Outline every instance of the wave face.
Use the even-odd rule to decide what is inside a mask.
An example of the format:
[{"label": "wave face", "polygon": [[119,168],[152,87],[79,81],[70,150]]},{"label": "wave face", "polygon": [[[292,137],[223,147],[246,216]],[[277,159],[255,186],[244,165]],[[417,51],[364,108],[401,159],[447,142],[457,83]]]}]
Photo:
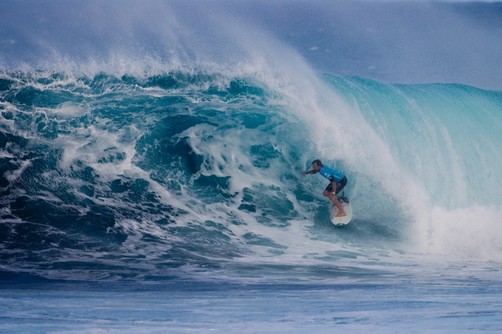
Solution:
[{"label": "wave face", "polygon": [[[499,90],[500,66],[500,4],[299,1],[285,6],[280,2],[239,2],[92,1],[83,2],[2,2],[0,13],[0,272],[12,278],[19,275],[68,280],[163,280],[182,277],[308,280],[353,275],[357,278],[374,269],[402,271],[412,262],[440,261],[502,261],[502,196],[502,130],[502,95]],[[346,191],[355,210],[352,224],[338,229],[329,222],[329,202],[321,195],[326,183],[321,177],[300,174],[316,157],[344,171],[349,180]],[[431,84],[427,82],[459,82],[468,84]]]},{"label": "wave face", "polygon": [[[4,73],[0,79],[1,219],[0,231],[2,270],[60,279],[165,279],[187,271],[192,273],[227,268],[238,271],[263,263],[311,267],[329,261],[345,262],[366,257],[376,249],[391,257],[391,250],[499,260],[502,254],[500,237],[501,189],[502,94],[459,85],[388,85],[364,79],[325,75],[316,83],[324,88],[316,99],[317,110],[300,104],[299,97],[258,77],[240,76],[192,69],[145,76],[98,74],[91,77],[48,72]],[[305,177],[299,173],[316,156],[344,170],[350,180],[347,189],[356,214],[352,224],[342,229],[333,227],[328,220],[328,204],[321,194],[325,182],[316,176]],[[337,108],[321,108],[324,103],[332,103],[336,97]]]}]

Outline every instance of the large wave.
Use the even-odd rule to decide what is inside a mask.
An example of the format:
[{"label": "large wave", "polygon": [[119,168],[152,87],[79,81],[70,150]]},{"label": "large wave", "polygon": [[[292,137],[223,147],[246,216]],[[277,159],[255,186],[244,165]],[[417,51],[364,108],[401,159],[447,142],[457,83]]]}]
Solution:
[{"label": "large wave", "polygon": [[[310,263],[310,254],[343,261],[335,250],[364,256],[366,248],[393,249],[493,260],[500,257],[500,241],[496,235],[500,225],[499,156],[501,94],[455,85],[397,86],[357,78],[347,79],[327,75],[310,83],[316,95],[290,93],[298,88],[274,86],[255,77],[230,77],[217,73],[178,71],[151,76],[140,77],[100,74],[93,77],[75,77],[62,73],[19,73],[2,75],[2,158],[2,253],[4,270],[35,272],[44,276],[72,276],[75,271],[122,277],[165,274],[180,266],[220,266],[228,261]],[[350,181],[348,189],[355,211],[354,222],[345,229],[334,228],[328,220],[328,203],[321,195],[323,180],[301,176],[299,172],[316,156],[345,170]]]},{"label": "large wave", "polygon": [[[7,61],[0,76],[0,209],[1,270],[63,279],[168,278],[188,271],[191,276],[217,270],[266,276],[278,268],[323,268],[334,261],[341,266],[373,266],[375,258],[390,261],[418,254],[495,261],[501,261],[501,125],[502,93],[454,84],[395,85],[362,78],[319,74],[296,51],[258,28],[249,34],[249,25],[212,12],[203,22],[183,22],[166,6],[158,7],[166,24],[157,16],[150,29],[141,29],[153,6],[147,6],[131,17],[130,10],[119,10],[112,23],[92,26],[78,46],[57,30],[83,15],[77,6],[66,23],[48,27],[48,40],[37,34],[22,54],[27,57],[14,66]],[[354,221],[345,228],[337,228],[328,221],[328,201],[320,194],[325,186],[323,179],[299,173],[316,157],[343,170],[350,180],[346,190],[354,209]],[[104,14],[117,8],[113,3],[100,9]],[[200,36],[200,27],[212,27]],[[21,51],[11,46],[9,53]]]}]

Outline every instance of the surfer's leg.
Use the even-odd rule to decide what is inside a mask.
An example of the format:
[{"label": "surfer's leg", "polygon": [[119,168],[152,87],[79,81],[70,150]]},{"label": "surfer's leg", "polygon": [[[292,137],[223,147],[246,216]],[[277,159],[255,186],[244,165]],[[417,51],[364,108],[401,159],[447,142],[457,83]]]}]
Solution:
[{"label": "surfer's leg", "polygon": [[344,210],[342,205],[335,194],[332,193],[332,196],[330,197],[332,201],[338,209],[339,210],[335,217],[339,217],[346,216],[346,214],[345,210]]},{"label": "surfer's leg", "polygon": [[346,213],[336,194],[344,188],[347,183],[347,178],[345,177],[340,181],[341,182],[336,184],[336,189],[333,189],[331,182],[325,189],[323,193],[323,195],[329,198],[338,209],[338,213],[334,217],[339,217],[346,216]]},{"label": "surfer's leg", "polygon": [[336,195],[332,192],[331,192],[326,189],[325,189],[323,193],[323,195],[329,198],[338,209],[338,213],[334,216],[336,217],[339,217],[346,216],[346,213]]}]

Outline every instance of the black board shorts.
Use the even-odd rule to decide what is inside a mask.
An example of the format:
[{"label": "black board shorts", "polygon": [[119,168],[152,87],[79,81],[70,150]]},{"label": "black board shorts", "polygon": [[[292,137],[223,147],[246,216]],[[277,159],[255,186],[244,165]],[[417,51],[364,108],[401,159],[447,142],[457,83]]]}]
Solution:
[{"label": "black board shorts", "polygon": [[[346,185],[347,183],[347,179],[345,176],[344,178],[340,180],[340,181],[336,183],[336,193],[334,194],[338,194]],[[333,192],[332,185],[332,183],[331,183],[324,189],[329,192]]]}]

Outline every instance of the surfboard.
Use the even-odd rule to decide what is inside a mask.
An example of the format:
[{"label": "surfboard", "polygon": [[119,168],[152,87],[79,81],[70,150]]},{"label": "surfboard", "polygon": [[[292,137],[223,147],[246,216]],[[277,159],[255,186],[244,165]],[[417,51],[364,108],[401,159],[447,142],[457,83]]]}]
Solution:
[{"label": "surfboard", "polygon": [[346,216],[339,217],[335,217],[339,210],[333,205],[330,211],[330,217],[333,224],[337,226],[342,226],[347,225],[351,221],[353,213],[352,212],[352,208],[350,203],[347,197],[339,197],[339,201],[340,201],[346,213]]}]

